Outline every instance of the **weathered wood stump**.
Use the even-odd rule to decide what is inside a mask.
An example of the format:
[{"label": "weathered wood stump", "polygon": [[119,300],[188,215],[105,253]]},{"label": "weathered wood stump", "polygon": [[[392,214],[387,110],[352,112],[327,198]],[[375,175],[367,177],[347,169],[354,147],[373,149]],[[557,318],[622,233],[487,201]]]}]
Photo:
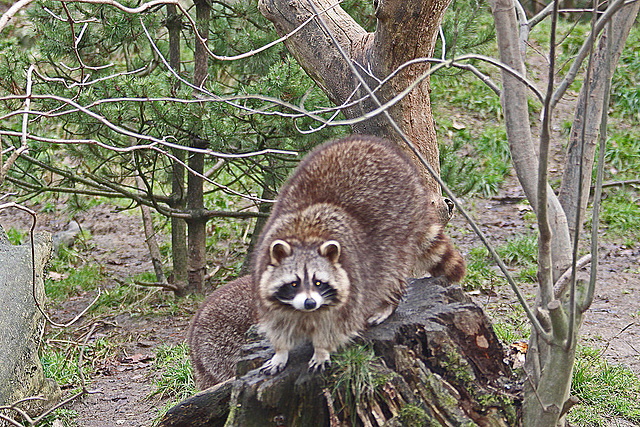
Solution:
[{"label": "weathered wood stump", "polygon": [[[48,262],[52,251],[51,235],[45,232],[35,235],[35,258],[32,263],[31,244],[17,246],[11,245],[4,231],[0,225],[0,312],[0,376],[0,406],[10,405],[28,397],[39,395],[41,399],[25,401],[18,406],[34,417],[60,400],[60,389],[55,381],[45,378],[38,352],[41,342],[42,332],[45,325],[45,319],[34,303],[35,296],[43,303],[45,295],[43,274],[45,266]],[[6,412],[8,416],[19,418],[16,413]],[[33,282],[33,267],[36,271],[34,286]]]},{"label": "weathered wood stump", "polygon": [[267,340],[257,337],[243,349],[243,357],[237,366],[237,379],[212,387],[178,404],[167,413],[160,426],[357,426],[412,426],[435,425],[460,426],[464,425],[503,426],[516,424],[520,398],[512,393],[515,387],[509,367],[505,364],[503,350],[485,314],[458,286],[450,286],[443,278],[414,280],[411,284],[407,295],[394,314],[382,324],[368,331],[363,338],[332,357],[332,365],[328,372],[313,374],[307,372],[307,363],[313,351],[310,345],[300,347],[292,353],[287,368],[279,374],[271,377],[260,374],[256,368],[273,355]]}]

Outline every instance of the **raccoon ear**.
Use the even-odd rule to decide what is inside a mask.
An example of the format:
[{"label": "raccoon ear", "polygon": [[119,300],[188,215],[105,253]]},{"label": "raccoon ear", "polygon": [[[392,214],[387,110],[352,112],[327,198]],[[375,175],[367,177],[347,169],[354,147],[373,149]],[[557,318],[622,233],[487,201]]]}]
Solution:
[{"label": "raccoon ear", "polygon": [[332,263],[336,263],[340,257],[341,249],[339,242],[333,240],[329,240],[321,244],[319,251],[320,255],[328,258]]},{"label": "raccoon ear", "polygon": [[270,246],[270,257],[272,265],[279,265],[283,259],[291,254],[291,246],[285,241],[278,239],[272,242]]}]

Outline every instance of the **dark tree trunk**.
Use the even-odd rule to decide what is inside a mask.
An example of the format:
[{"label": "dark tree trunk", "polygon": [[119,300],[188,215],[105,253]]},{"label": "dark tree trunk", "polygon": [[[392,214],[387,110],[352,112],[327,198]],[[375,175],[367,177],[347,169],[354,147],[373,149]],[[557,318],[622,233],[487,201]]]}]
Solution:
[{"label": "dark tree trunk", "polygon": [[[176,6],[172,4],[167,4],[167,15],[166,26],[168,30],[169,38],[169,61],[171,68],[179,74],[180,72],[180,57],[181,53],[180,44],[180,32],[182,24],[181,17],[177,12]],[[176,78],[172,87],[173,95],[176,95],[177,90],[180,88],[180,81]]]},{"label": "dark tree trunk", "polygon": [[[312,353],[310,345],[301,347],[292,353],[287,368],[275,377],[264,376],[256,369],[274,354],[267,340],[258,337],[243,349],[244,356],[237,365],[237,380],[219,384],[192,397],[172,408],[161,422],[160,426],[332,426],[362,425],[409,426],[432,425],[460,426],[464,425],[503,426],[517,424],[520,386],[514,383],[508,366],[504,364],[503,350],[485,314],[458,286],[449,286],[443,278],[415,280],[395,314],[382,324],[368,331],[362,340],[340,354],[332,356],[333,365],[325,374],[307,372],[307,363]],[[348,358],[358,348],[375,353],[375,357],[358,369],[357,357]],[[372,393],[356,394],[365,388],[358,382],[357,371],[371,377]]]},{"label": "dark tree trunk", "polygon": [[[184,295],[188,280],[187,223],[181,218],[171,218],[171,239],[173,270],[173,283],[177,288],[176,295]],[[185,211],[186,207],[185,186],[185,172],[184,163],[186,159],[186,154],[184,150],[174,149],[173,154],[177,160],[172,160],[172,191],[170,205],[173,210]],[[180,41],[181,17],[177,12],[176,5],[167,5],[167,20],[166,25],[169,35],[169,59],[170,65],[176,72],[180,73]],[[180,82],[177,78],[172,87],[174,97],[180,87]]]},{"label": "dark tree trunk", "polygon": [[[187,210],[192,217],[187,220],[188,232],[188,251],[189,255],[188,266],[188,287],[187,289],[189,293],[203,293],[204,289],[204,281],[206,266],[206,225],[207,219],[204,215],[205,210],[204,205],[204,196],[203,192],[204,182],[203,178],[193,173],[189,173],[188,177],[187,192]],[[188,164],[191,169],[201,175],[204,170],[204,155],[199,153],[190,153]],[[197,148],[204,148],[207,143],[195,138],[192,147]]]},{"label": "dark tree trunk", "polygon": [[[202,177],[204,173],[204,154],[191,152],[189,156],[188,165],[193,172],[189,173],[187,187],[187,210],[192,218],[187,220],[188,232],[188,250],[189,254],[188,269],[188,292],[202,293],[204,289],[204,281],[206,266],[206,225],[207,219],[205,215],[204,200],[204,181]],[[194,58],[194,84],[202,88],[208,75],[208,54],[202,43],[196,39]],[[200,0],[195,2],[196,10],[196,19],[199,34],[202,39],[207,40],[209,32],[209,23],[211,7],[207,0]],[[192,141],[192,148],[207,148],[207,142],[195,136]]]}]

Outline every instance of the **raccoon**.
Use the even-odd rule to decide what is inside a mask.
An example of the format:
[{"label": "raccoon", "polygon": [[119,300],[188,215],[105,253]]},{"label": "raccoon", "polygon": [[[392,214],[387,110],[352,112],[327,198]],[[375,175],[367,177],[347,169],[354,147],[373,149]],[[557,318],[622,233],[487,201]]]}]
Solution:
[{"label": "raccoon", "polygon": [[196,385],[202,390],[234,377],[235,365],[239,358],[241,346],[246,343],[245,334],[250,326],[257,323],[256,308],[252,294],[253,289],[251,276],[247,275],[237,279],[225,285],[213,292],[201,306],[192,320],[187,337]]},{"label": "raccoon", "polygon": [[353,136],[327,143],[313,150],[300,164],[281,190],[256,246],[252,268],[260,329],[267,335],[275,349],[275,355],[261,367],[262,373],[275,374],[286,366],[289,351],[300,341],[311,340],[315,351],[309,363],[310,371],[324,369],[330,362],[330,353],[360,334],[367,326],[380,323],[393,313],[406,289],[406,278],[413,274],[429,271],[433,275],[445,275],[452,283],[461,280],[465,271],[464,260],[444,233],[416,166],[398,147],[381,139],[369,136]]}]

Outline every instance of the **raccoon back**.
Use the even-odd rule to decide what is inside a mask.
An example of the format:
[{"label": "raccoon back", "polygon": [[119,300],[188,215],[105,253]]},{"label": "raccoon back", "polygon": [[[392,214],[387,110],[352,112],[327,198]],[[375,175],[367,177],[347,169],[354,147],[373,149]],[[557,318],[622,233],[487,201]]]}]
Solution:
[{"label": "raccoon back", "polygon": [[247,341],[245,334],[251,325],[257,323],[257,319],[252,291],[252,283],[251,276],[247,275],[237,279],[217,289],[204,301],[192,320],[188,333],[187,339],[190,347],[190,356],[193,368],[196,385],[203,390],[235,376],[235,365],[239,358],[241,348]]}]

